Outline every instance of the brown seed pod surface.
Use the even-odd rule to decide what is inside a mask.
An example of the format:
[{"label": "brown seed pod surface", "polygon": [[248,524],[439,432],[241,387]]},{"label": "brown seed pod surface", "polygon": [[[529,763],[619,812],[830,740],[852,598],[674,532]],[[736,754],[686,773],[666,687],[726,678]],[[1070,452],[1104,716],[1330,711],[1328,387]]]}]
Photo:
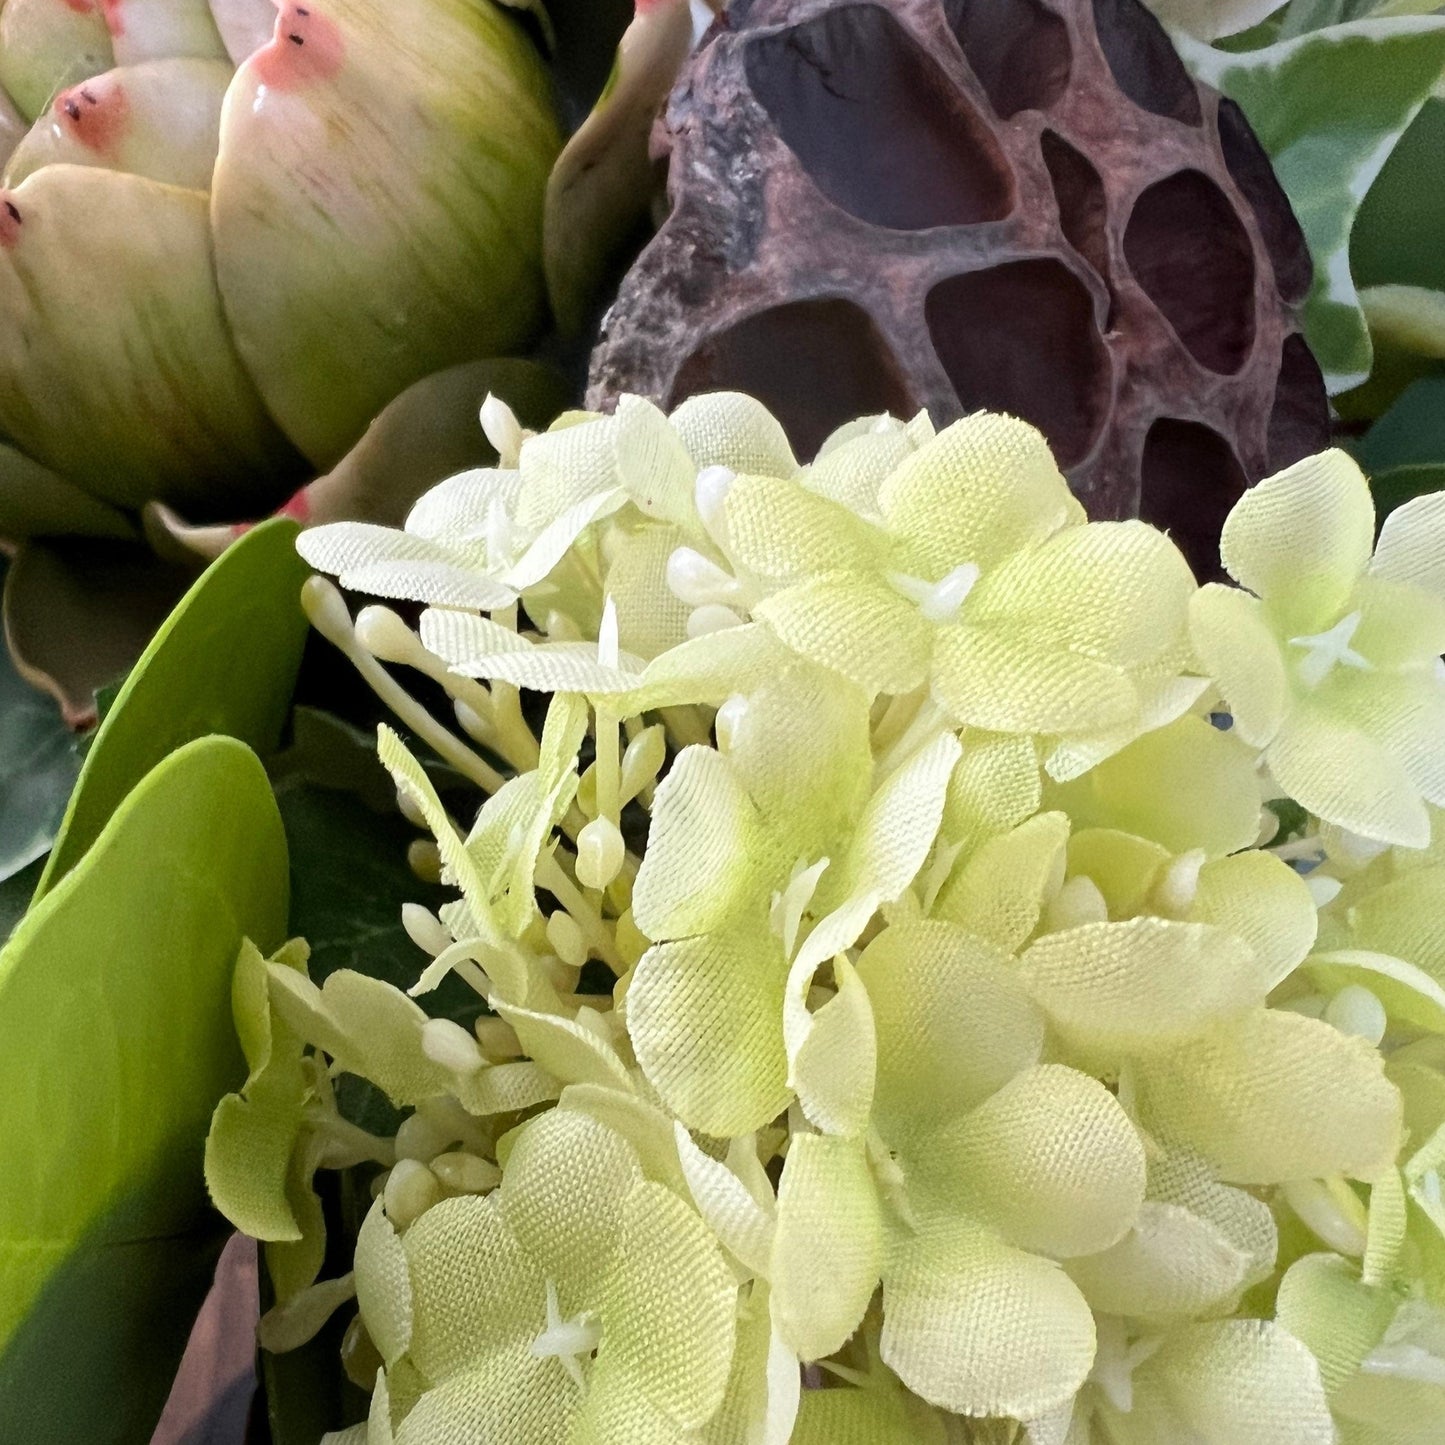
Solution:
[{"label": "brown seed pod surface", "polygon": [[938,425],[980,408],[1008,411],[1039,425],[1094,518],[1141,517],[1169,529],[1202,574],[1214,574],[1222,517],[1246,485],[1328,444],[1329,414],[1321,374],[1299,330],[1297,310],[1312,280],[1305,240],[1264,153],[1238,106],[1189,77],[1161,26],[1137,0],[735,0],[674,89],[662,126],[669,164],[668,216],[623,283],[592,359],[589,405],[605,407],[627,391],[670,405],[697,391],[732,388],[754,393],[776,411],[805,458],[838,423],[864,413],[929,411]]}]

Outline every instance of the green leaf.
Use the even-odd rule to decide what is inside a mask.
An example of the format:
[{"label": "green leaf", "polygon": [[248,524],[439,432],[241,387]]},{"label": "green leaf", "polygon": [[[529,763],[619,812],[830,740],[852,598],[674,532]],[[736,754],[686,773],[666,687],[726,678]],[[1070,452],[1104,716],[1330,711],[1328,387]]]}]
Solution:
[{"label": "green leaf", "polygon": [[1413,382],[1361,440],[1358,447],[1358,460],[1368,472],[1379,473],[1391,468],[1445,463],[1445,377],[1428,377]]},{"label": "green leaf", "polygon": [[1395,284],[1445,290],[1445,187],[1440,184],[1440,157],[1445,154],[1445,98],[1437,96],[1427,100],[1390,155],[1358,211],[1350,247],[1351,268],[1360,287]]},{"label": "green leaf", "polygon": [[297,597],[308,570],[294,550],[295,524],[275,519],[245,535],[202,575],[159,631],[131,673],[94,739],[37,893],[42,897],[81,859],[127,793],[161,758],[192,739],[216,732],[236,737],[265,753],[274,747],[284,721],[308,626]]},{"label": "green leaf", "polygon": [[1414,498],[1428,493],[1445,490],[1445,461],[1431,465],[1418,465],[1395,467],[1373,475],[1371,486],[1378,516],[1381,520],[1395,509]]},{"label": "green leaf", "polygon": [[53,699],[31,688],[17,673],[7,650],[0,643],[0,879],[7,879],[42,856],[52,843],[79,768],[73,737]]},{"label": "green leaf", "polygon": [[286,849],[280,821],[264,772],[250,750],[232,738],[191,741],[155,768],[119,807],[85,856],[22,921],[0,955],[0,1234],[0,1436],[7,1440],[143,1445],[162,1407],[195,1304],[206,1288],[222,1232],[205,1199],[200,1165],[213,1105],[245,1072],[229,1009],[232,967],[243,934],[269,951],[281,941],[286,915]]},{"label": "green leaf", "polygon": [[1315,279],[1305,313],[1307,335],[1333,393],[1358,385],[1370,372],[1372,348],[1350,267],[1350,232],[1363,197],[1445,69],[1445,19],[1429,15],[1362,20],[1331,26],[1240,55],[1181,39],[1181,52],[1195,73],[1240,104],[1267,150],[1304,229],[1315,265]]}]

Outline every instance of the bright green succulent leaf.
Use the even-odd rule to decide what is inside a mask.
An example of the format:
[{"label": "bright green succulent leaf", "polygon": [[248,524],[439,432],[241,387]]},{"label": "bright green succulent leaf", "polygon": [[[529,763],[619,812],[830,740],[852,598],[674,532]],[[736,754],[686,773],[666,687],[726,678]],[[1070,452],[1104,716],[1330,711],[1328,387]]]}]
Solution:
[{"label": "bright green succulent leaf", "polygon": [[[541,60],[514,20],[492,4],[453,0],[336,0],[323,11],[288,11],[287,23],[239,69],[227,99],[212,195],[216,271],[236,344],[274,416],[317,467],[333,466],[387,402],[420,377],[457,362],[505,350],[526,339],[540,304],[539,228],[543,186],[559,141]],[[319,151],[316,134],[332,138]]]},{"label": "bright green succulent leaf", "polygon": [[7,939],[25,912],[46,860],[42,857],[0,881],[0,943]]},{"label": "bright green succulent leaf", "polygon": [[1445,69],[1445,19],[1431,16],[1399,16],[1353,21],[1318,30],[1247,53],[1233,54],[1186,42],[1182,51],[1195,73],[1240,104],[1270,156],[1303,227],[1315,265],[1315,280],[1306,309],[1306,333],[1323,369],[1330,392],[1344,391],[1366,379],[1371,366],[1371,345],[1350,265],[1350,231],[1361,203],[1393,147],[1410,124]]},{"label": "bright green succulent leaf", "polygon": [[87,856],[22,922],[0,956],[0,1012],[6,1042],[0,1053],[0,1151],[8,1184],[0,1203],[0,1414],[7,1439],[128,1442],[146,1439],[164,1400],[183,1340],[186,1296],[204,1293],[218,1240],[201,1185],[201,1150],[214,1102],[245,1073],[230,1017],[231,966],[243,935],[270,949],[280,942],[286,917],[286,842],[265,775],[253,754],[235,739],[205,738],[190,743],[153,769],[119,808]]},{"label": "bright green succulent leaf", "polygon": [[15,149],[5,170],[5,185],[13,187],[45,165],[72,164],[130,172],[176,186],[202,191],[208,190],[217,151],[221,105],[233,71],[226,62],[186,58],[154,61],[113,69],[61,94]]},{"label": "bright green succulent leaf", "polygon": [[121,512],[96,498],[78,486],[37,463],[13,447],[0,443],[0,536],[12,541],[49,534],[126,538],[134,535],[134,528]]},{"label": "bright green succulent leaf", "polygon": [[104,71],[114,63],[111,37],[99,0],[8,0],[0,14],[0,81],[21,113],[31,120],[39,116],[57,91]]},{"label": "bright green succulent leaf", "polygon": [[51,846],[80,766],[73,737],[53,699],[35,690],[17,674],[7,651],[0,646],[0,880],[7,879],[44,855]]},{"label": "bright green succulent leaf", "polygon": [[89,751],[39,890],[42,895],[81,859],[131,788],[160,760],[179,745],[212,732],[235,736],[264,752],[274,747],[285,719],[307,626],[296,597],[307,570],[294,551],[295,524],[279,519],[262,525],[240,539],[200,578],[150,644],[128,678]]},{"label": "bright green succulent leaf", "polygon": [[[213,272],[206,198],[200,192],[169,186],[144,177],[86,166],[52,164],[8,192],[0,212],[0,374],[0,428],[26,453],[105,500],[132,508],[157,495],[206,517],[250,506],[283,488],[293,458],[243,370],[229,336]],[[77,287],[106,276],[87,304],[77,304]]]}]

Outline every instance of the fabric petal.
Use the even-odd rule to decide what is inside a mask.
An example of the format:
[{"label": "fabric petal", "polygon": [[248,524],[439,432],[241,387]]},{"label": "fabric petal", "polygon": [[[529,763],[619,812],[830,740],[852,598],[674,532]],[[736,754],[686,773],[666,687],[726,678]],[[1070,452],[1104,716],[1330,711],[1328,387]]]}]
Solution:
[{"label": "fabric petal", "polygon": [[1280,859],[1257,849],[1206,862],[1200,870],[1196,895],[1188,919],[1222,929],[1248,944],[1269,988],[1273,988],[1297,966],[1314,944],[1318,928],[1318,910],[1303,878]]},{"label": "fabric petal", "polygon": [[1421,587],[1445,598],[1445,492],[1436,492],[1412,499],[1393,510],[1382,525],[1370,569],[1372,575],[1387,581]]},{"label": "fabric petal", "polygon": [[1274,736],[1289,704],[1289,683],[1282,651],[1260,600],[1238,589],[1211,582],[1199,590],[1189,602],[1190,640],[1203,667],[1216,681],[1241,738],[1253,746],[1264,746]]},{"label": "fabric petal", "polygon": [[1114,1096],[1098,1081],[1061,1065],[1045,1064],[1021,1073],[971,1113],[930,1137],[907,1161],[911,1197],[942,1210],[964,1207],[1015,1246],[1059,1258],[1093,1253],[1115,1244],[1133,1225],[1145,1192],[1145,1152],[1140,1136]]},{"label": "fabric petal", "polygon": [[1083,1296],[1057,1265],[1006,1245],[991,1231],[964,1218],[950,1217],[895,1239],[885,1262],[881,1356],[910,1390],[936,1406],[962,1415],[1035,1418],[1068,1401],[1082,1385],[1095,1359],[1094,1318]]},{"label": "fabric petal", "polygon": [[1305,459],[1247,490],[1231,510],[1221,533],[1221,562],[1232,577],[1265,601],[1283,636],[1314,633],[1335,620],[1371,557],[1376,515],[1369,487],[1356,462],[1342,450],[1332,449]]}]

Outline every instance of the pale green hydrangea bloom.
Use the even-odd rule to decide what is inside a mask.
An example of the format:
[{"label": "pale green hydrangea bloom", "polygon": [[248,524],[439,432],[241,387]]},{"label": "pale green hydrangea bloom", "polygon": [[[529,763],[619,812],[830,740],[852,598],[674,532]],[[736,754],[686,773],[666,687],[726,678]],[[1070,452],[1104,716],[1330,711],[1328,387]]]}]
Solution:
[{"label": "pale green hydrangea bloom", "polygon": [[[279,1302],[262,1327],[268,1347],[293,1346],[355,1297],[344,1362],[373,1407],[336,1445],[666,1445],[1145,1444],[1423,1445],[1445,1430],[1445,847],[1440,647],[1445,644],[1445,498],[1423,498],[1391,516],[1376,547],[1366,484],[1342,455],[1312,459],[1245,495],[1225,528],[1223,559],[1244,589],[1195,586],[1171,542],[1142,523],[1087,523],[1037,433],[1011,418],[860,419],[800,466],[775,420],[749,398],[722,394],[661,411],[630,397],[608,418],[575,413],[532,437],[494,400],[483,411],[501,465],[455,477],[421,499],[403,531],[343,525],[302,534],[303,553],[359,590],[425,604],[417,630],[381,607],[351,618],[335,589],[313,578],[305,604],[417,739],[382,728],[378,749],[450,904],[403,917],[419,955],[409,993],[347,970],[313,983],[300,948],[238,959],[234,1008],[250,1076],[216,1111],[206,1165],[216,1203],[266,1247]],[[337,1167],[374,1192],[350,1274],[318,1281],[324,1238],[313,1174]],[[394,1136],[367,1134],[338,1108],[337,1078],[364,1077],[402,1114]],[[427,1016],[433,989],[454,974],[478,995],[474,1024]],[[445,724],[405,692],[399,669],[419,670],[455,704]],[[481,791],[470,807],[437,790],[421,744]]]}]

